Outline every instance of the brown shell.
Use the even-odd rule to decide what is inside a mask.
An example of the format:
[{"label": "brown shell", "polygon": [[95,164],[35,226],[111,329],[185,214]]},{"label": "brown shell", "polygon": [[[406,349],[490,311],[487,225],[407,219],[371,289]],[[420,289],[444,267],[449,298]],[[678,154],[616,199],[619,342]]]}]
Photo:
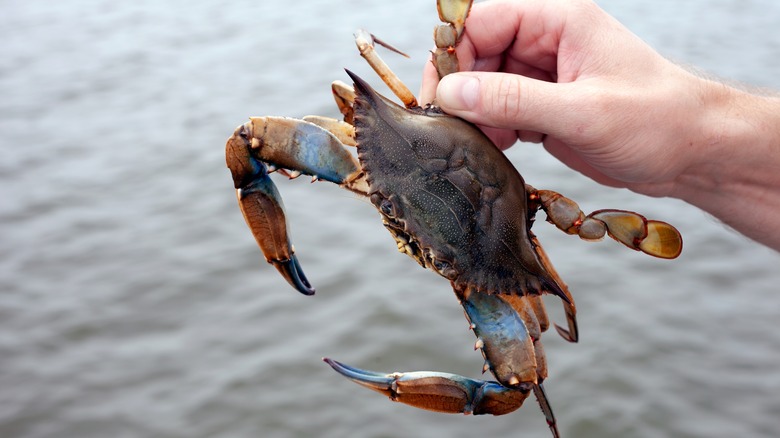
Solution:
[{"label": "brown shell", "polygon": [[547,292],[563,295],[558,286],[539,260],[530,239],[525,185],[521,176],[501,151],[475,126],[461,119],[447,115],[435,108],[404,108],[381,96],[360,78],[348,72],[355,82],[356,96],[354,117],[359,161],[367,176],[372,203],[378,208],[391,232],[409,242],[417,261],[448,278],[457,286],[470,286],[489,293],[537,294]]}]

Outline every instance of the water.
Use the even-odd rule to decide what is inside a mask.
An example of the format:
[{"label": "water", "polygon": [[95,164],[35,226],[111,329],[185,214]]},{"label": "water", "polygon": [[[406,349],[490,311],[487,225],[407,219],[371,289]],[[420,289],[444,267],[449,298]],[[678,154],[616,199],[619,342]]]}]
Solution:
[{"label": "water", "polygon": [[[351,31],[364,26],[412,54],[412,61],[385,56],[415,91],[436,19],[432,2],[313,2],[122,2],[98,0],[53,1],[3,1],[0,27],[0,291],[0,437],[265,437],[548,436],[547,426],[533,401],[513,415],[493,418],[434,414],[391,403],[340,378],[319,360],[324,355],[378,371],[436,369],[478,377],[482,363],[460,309],[446,283],[398,254],[369,204],[326,184],[280,181],[302,264],[319,291],[312,299],[293,292],[264,261],[239,215],[223,156],[224,139],[250,115],[335,114],[328,87],[348,67],[365,77],[373,77],[352,46]],[[586,244],[541,224],[535,228],[576,297],[581,317],[582,343],[572,346],[553,335],[545,337],[551,375],[546,386],[565,437],[779,436],[780,334],[774,329],[780,310],[780,255],[736,235],[696,209],[678,201],[651,199],[599,186],[567,170],[536,145],[520,145],[508,153],[530,183],[567,193],[589,210],[606,207],[634,209],[675,223],[686,237],[685,253],[675,262],[652,260],[609,243]],[[665,55],[731,80],[780,89],[780,6],[771,1],[611,1],[601,4]],[[553,299],[554,319],[562,319]]]}]

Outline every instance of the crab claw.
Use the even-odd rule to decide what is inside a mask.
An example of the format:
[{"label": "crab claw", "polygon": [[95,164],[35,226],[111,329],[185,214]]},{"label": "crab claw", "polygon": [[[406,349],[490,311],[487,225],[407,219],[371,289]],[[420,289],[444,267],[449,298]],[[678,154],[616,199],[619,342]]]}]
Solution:
[{"label": "crab claw", "polygon": [[301,268],[296,255],[292,253],[290,260],[284,261],[271,261],[279,273],[298,291],[305,295],[313,295],[315,291],[304,274]]},{"label": "crab claw", "polygon": [[476,380],[449,373],[427,371],[384,374],[353,367],[328,358],[322,358],[334,370],[358,384],[388,396],[391,400],[428,410],[447,413],[461,413],[479,415],[484,414],[501,415],[509,413],[519,408],[530,393],[531,387],[504,387],[496,382]]},{"label": "crab claw", "polygon": [[297,290],[306,295],[313,295],[315,291],[304,274],[296,257],[291,243],[282,200],[268,173],[267,166],[250,154],[248,137],[244,125],[237,128],[226,144],[226,160],[232,175],[237,194],[238,202],[245,220],[268,262],[274,265],[284,278]]}]

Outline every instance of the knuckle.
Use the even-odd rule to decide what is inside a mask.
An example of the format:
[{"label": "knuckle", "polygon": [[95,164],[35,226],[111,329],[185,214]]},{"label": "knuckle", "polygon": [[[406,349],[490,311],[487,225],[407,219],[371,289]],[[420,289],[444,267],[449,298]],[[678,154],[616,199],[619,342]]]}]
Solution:
[{"label": "knuckle", "polygon": [[502,74],[492,79],[488,93],[484,94],[485,101],[483,107],[486,115],[494,125],[500,125],[501,128],[513,128],[517,123],[522,121],[523,113],[523,107],[522,102],[525,96],[521,96],[521,91],[520,81],[507,74]]},{"label": "knuckle", "polygon": [[489,96],[490,100],[488,104],[494,118],[506,124],[510,124],[522,119],[523,115],[523,97],[520,82],[509,75],[500,75],[493,86],[492,91]]}]

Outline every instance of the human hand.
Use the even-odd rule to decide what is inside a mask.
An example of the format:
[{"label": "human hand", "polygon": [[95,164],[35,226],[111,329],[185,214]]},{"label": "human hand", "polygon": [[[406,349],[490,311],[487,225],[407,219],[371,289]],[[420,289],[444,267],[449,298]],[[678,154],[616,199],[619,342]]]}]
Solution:
[{"label": "human hand", "polygon": [[570,167],[605,185],[627,188],[650,196],[673,196],[700,207],[747,236],[780,251],[780,167],[780,97],[754,94],[693,74],[665,59],[590,0],[497,0],[474,5],[457,51],[461,73],[447,75],[440,83],[432,63],[426,63],[420,97],[422,103],[436,102],[443,110],[477,124],[502,149],[520,141],[542,142],[548,151]]},{"label": "human hand", "polygon": [[438,84],[438,77],[431,63],[426,63],[420,100],[427,103],[433,100],[447,112],[478,124],[499,147],[506,149],[518,140],[544,143],[545,148],[564,163],[603,184],[627,188],[650,195],[661,196],[670,194],[677,178],[689,167],[698,144],[708,140],[702,125],[710,120],[700,110],[708,88],[705,81],[666,60],[591,1],[575,0],[485,1],[474,6],[467,22],[465,34],[457,49],[461,70],[467,72],[448,76]]}]

